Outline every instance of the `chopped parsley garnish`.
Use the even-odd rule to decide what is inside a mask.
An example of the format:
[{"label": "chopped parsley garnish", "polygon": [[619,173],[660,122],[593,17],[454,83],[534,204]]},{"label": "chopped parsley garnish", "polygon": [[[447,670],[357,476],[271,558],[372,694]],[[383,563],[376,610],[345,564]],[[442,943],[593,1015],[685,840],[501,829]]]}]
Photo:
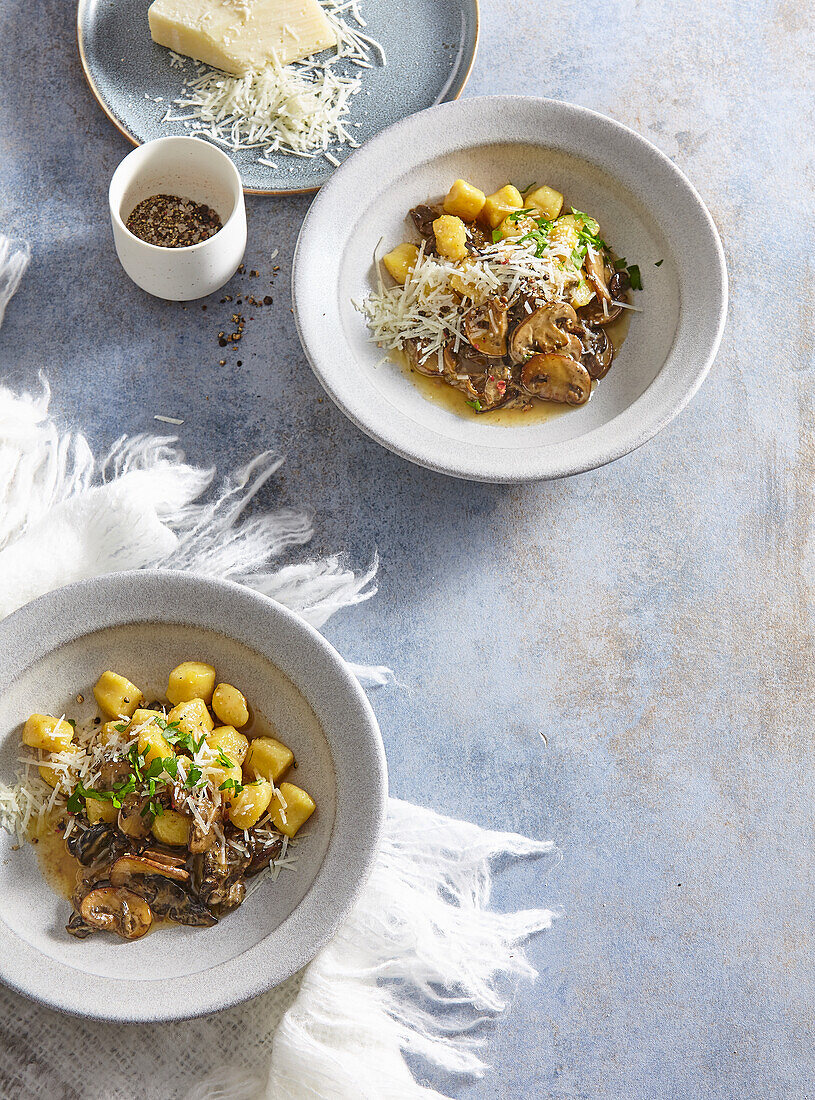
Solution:
[{"label": "chopped parsley garnish", "polygon": [[523,208],[509,213],[507,220],[513,223],[517,222],[520,217],[533,215],[535,212],[533,208]]},{"label": "chopped parsley garnish", "polygon": [[76,721],[72,719],[65,719],[65,720],[75,731],[76,725]]},{"label": "chopped parsley garnish", "polygon": [[233,762],[224,753],[220,748],[218,751],[217,759],[219,764],[226,768],[231,768],[235,766]]},{"label": "chopped parsley garnish", "polygon": [[502,231],[498,227],[492,231],[492,239],[493,243],[498,243],[503,237]]},{"label": "chopped parsley garnish", "polygon": [[659,259],[661,260],[655,262],[654,267],[659,267],[663,264],[664,260],[665,259]]},{"label": "chopped parsley garnish", "polygon": [[639,266],[635,264],[628,266],[625,258],[619,258],[614,261],[614,267],[618,272],[627,270],[629,276],[632,290],[642,290],[642,280]]},{"label": "chopped parsley garnish", "polygon": [[186,777],[184,784],[188,789],[192,789],[196,787],[202,776],[202,770],[197,765],[193,765],[190,769]]},{"label": "chopped parsley garnish", "polygon": [[128,723],[123,722],[115,725],[114,729],[119,732],[123,732],[127,729]]},{"label": "chopped parsley garnish", "polygon": [[244,785],[232,778],[228,778],[217,788],[221,791],[232,790],[237,795],[244,789]]},{"label": "chopped parsley garnish", "polygon": [[473,408],[475,412],[479,412],[483,409],[479,399],[475,398],[476,399],[466,399],[466,404]]},{"label": "chopped parsley garnish", "polygon": [[543,218],[536,220],[536,229],[532,230],[520,238],[518,242],[520,244],[530,240],[535,244],[535,253],[538,258],[542,257],[549,244],[549,235],[553,227],[553,223]]}]

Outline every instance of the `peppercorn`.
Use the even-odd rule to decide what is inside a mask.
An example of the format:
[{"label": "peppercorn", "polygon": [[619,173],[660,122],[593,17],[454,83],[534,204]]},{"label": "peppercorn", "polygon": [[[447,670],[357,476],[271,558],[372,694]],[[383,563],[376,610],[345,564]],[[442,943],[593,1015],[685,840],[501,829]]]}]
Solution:
[{"label": "peppercorn", "polygon": [[128,230],[147,243],[161,247],[179,248],[192,246],[210,238],[223,227],[219,214],[205,204],[197,203],[190,199],[168,194],[157,194],[143,200],[131,211],[126,223]]}]

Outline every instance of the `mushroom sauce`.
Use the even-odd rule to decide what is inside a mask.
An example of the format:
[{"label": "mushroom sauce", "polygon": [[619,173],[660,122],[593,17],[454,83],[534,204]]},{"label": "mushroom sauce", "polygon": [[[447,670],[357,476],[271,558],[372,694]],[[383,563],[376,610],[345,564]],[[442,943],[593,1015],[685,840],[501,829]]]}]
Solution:
[{"label": "mushroom sauce", "polygon": [[317,807],[307,792],[282,778],[295,763],[291,749],[259,727],[243,694],[231,684],[218,683],[215,668],[200,661],[185,661],[170,672],[165,702],[146,703],[142,690],[121,674],[108,670],[101,675],[93,690],[101,714],[80,729],[71,719],[35,713],[24,723],[21,783],[29,799],[43,807],[27,828],[45,878],[58,893],[69,896],[74,909],[66,930],[79,939],[103,930],[127,939],[141,938],[159,919],[192,926],[211,926],[245,899],[248,879],[272,867],[287,866],[287,846]]},{"label": "mushroom sauce", "polygon": [[395,285],[386,285],[381,272],[378,289],[360,305],[374,340],[421,377],[420,389],[433,400],[441,389],[451,393],[459,412],[513,422],[508,413],[541,410],[542,418],[589,401],[594,385],[608,373],[624,334],[623,319],[632,307],[628,291],[641,288],[639,268],[616,258],[592,216],[576,210],[563,214],[563,195],[549,187],[533,185],[522,192],[509,183],[490,196],[459,178],[440,205],[419,205],[409,212],[420,243],[404,242],[382,257],[382,267]]}]

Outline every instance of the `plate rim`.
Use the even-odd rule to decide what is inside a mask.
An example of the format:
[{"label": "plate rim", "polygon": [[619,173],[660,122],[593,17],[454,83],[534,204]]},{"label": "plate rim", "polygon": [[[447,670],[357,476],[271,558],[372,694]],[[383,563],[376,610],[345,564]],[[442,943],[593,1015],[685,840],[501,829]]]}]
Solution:
[{"label": "plate rim", "polygon": [[[135,148],[145,144],[134,136],[117,117],[107,103],[93,76],[86,52],[82,29],[82,14],[92,0],[77,0],[76,22],[75,31],[80,64],[85,81],[94,99],[112,124]],[[472,48],[465,64],[451,87],[457,89],[451,94],[445,93],[435,106],[454,101],[460,98],[470,77],[477,56],[480,39],[481,24],[480,15],[480,0],[463,0],[472,6],[474,21],[474,31]],[[280,196],[310,194],[315,194],[326,184],[319,184],[305,188],[271,189],[252,188],[244,185],[241,178],[244,195],[271,196]],[[334,175],[332,169],[328,180]]]},{"label": "plate rim", "polygon": [[[70,642],[107,628],[152,620],[131,611],[122,614],[118,601],[124,589],[137,599],[152,587],[166,595],[167,586],[175,586],[181,603],[170,612],[169,623],[200,625],[185,598],[193,603],[197,594],[243,601],[243,607],[262,618],[271,615],[293,638],[299,633],[335,678],[332,689],[346,688],[346,705],[352,709],[368,753],[367,769],[370,782],[366,799],[359,799],[365,829],[350,859],[338,839],[335,819],[324,858],[303,898],[276,929],[234,957],[194,973],[163,979],[132,979],[93,974],[48,956],[0,920],[0,982],[38,1004],[82,1018],[124,1023],[158,1023],[197,1018],[244,1002],[282,984],[308,964],[332,938],[352,908],[372,870],[383,834],[388,794],[387,764],[379,725],[368,697],[340,654],[319,631],[279,602],[236,582],[170,569],[145,569],[106,574],[55,589],[26,604],[0,622],[0,642],[18,639],[22,630],[32,637],[46,615],[50,633],[34,655],[23,655],[0,672],[0,686],[13,681],[35,661]],[[271,982],[266,976],[271,963],[280,958],[279,944],[269,942],[302,910],[299,917],[319,915],[320,925],[309,924],[307,936],[297,939]],[[104,614],[94,608],[89,626],[80,616],[73,632],[65,624],[57,638],[52,629],[54,621],[64,622],[92,588],[95,600],[110,592]],[[213,619],[207,628],[247,645],[273,663],[265,638],[241,636]],[[359,762],[356,758],[352,770],[346,759],[343,773],[358,775]],[[314,883],[323,878],[319,899],[314,896]],[[337,745],[328,745],[337,768]],[[53,608],[65,600],[57,620]],[[68,971],[74,980],[58,981]],[[305,689],[295,685],[309,702]]]},{"label": "plate rim", "polygon": [[[727,319],[729,294],[726,258],[719,231],[702,197],[686,175],[664,152],[637,131],[607,115],[567,101],[520,95],[491,95],[467,98],[456,103],[439,104],[399,120],[373,137],[338,168],[311,205],[302,224],[293,255],[291,283],[293,315],[303,350],[321,386],[346,417],[370,438],[405,460],[431,471],[465,480],[496,484],[520,484],[560,479],[597,469],[631,453],[652,439],[685,409],[706,378],[719,351]],[[705,350],[680,393],[647,412],[642,407],[650,404],[649,395],[660,379],[661,370],[638,397],[604,425],[591,430],[584,438],[607,432],[610,426],[635,410],[643,412],[636,429],[615,433],[608,445],[593,448],[600,453],[585,458],[554,462],[548,457],[531,462],[529,471],[507,474],[501,471],[469,468],[466,461],[441,462],[428,460],[386,437],[384,430],[364,421],[348,406],[331,381],[331,371],[321,369],[320,354],[308,330],[313,315],[302,304],[307,297],[301,259],[313,225],[335,193],[341,194],[344,176],[358,160],[376,155],[380,144],[386,145],[399,130],[414,126],[425,116],[473,109],[485,102],[500,108],[534,109],[545,112],[565,112],[591,120],[593,124],[608,127],[643,147],[691,197],[716,259],[717,294],[714,323],[708,331]],[[331,357],[323,351],[323,356],[330,365]],[[674,354],[675,339],[667,356]],[[483,144],[493,143],[488,134]]]}]

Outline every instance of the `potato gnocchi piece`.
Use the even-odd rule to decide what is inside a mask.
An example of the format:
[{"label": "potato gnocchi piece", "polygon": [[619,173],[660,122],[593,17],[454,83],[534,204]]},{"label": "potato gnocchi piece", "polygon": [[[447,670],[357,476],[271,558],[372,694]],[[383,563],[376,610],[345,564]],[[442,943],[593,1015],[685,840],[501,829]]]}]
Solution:
[{"label": "potato gnocchi piece", "polygon": [[251,740],[246,758],[243,763],[245,773],[251,778],[263,778],[275,784],[294,763],[294,755],[290,748],[281,742],[274,738],[262,736]]},{"label": "potato gnocchi piece", "polygon": [[182,702],[200,699],[208,704],[212,697],[215,685],[216,671],[211,665],[196,661],[188,661],[182,663],[172,670],[169,676],[167,692],[167,698],[174,706]]},{"label": "potato gnocchi piece", "polygon": [[93,688],[93,693],[97,703],[104,716],[110,720],[122,716],[130,717],[145,701],[144,696],[140,689],[125,677],[108,669],[99,678]]},{"label": "potato gnocchi piece", "polygon": [[272,798],[273,788],[269,782],[263,779],[256,779],[244,787],[232,800],[229,813],[231,822],[239,829],[248,829],[256,825],[268,808]]},{"label": "potato gnocchi piece", "polygon": [[235,687],[226,683],[221,683],[215,688],[212,698],[212,709],[217,717],[224,726],[231,726],[239,729],[249,721],[249,710],[245,696]]},{"label": "potato gnocchi piece", "polygon": [[58,719],[50,715],[35,713],[30,715],[25,724],[22,737],[23,744],[36,749],[51,752],[58,752],[65,751],[71,744],[74,734],[74,730],[71,724],[63,718]]},{"label": "potato gnocchi piece", "polygon": [[272,820],[276,828],[292,839],[301,827],[310,817],[316,808],[315,803],[305,790],[284,781],[275,793],[270,810]]},{"label": "potato gnocchi piece", "polygon": [[394,280],[400,285],[404,285],[412,272],[418,259],[419,253],[418,247],[411,243],[402,243],[385,255],[382,260],[383,265]]}]

